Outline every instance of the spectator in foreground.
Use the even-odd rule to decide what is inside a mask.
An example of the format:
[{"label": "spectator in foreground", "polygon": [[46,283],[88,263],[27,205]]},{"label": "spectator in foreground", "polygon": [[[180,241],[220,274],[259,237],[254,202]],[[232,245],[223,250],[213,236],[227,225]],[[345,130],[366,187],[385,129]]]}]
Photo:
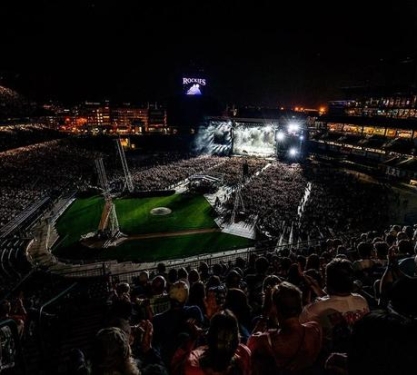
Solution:
[{"label": "spectator in foreground", "polygon": [[267,320],[258,321],[249,339],[247,344],[250,349],[252,354],[253,374],[258,375],[280,374],[284,371],[300,374],[303,373],[307,374],[311,373],[312,369],[316,362],[322,347],[322,328],[317,322],[312,321],[301,324],[299,318],[302,308],[302,293],[300,289],[291,283],[285,281],[273,287],[272,298],[275,307],[279,325],[279,329],[267,330]]},{"label": "spectator in foreground", "polygon": [[190,328],[188,322],[190,319],[200,327],[203,323],[204,319],[201,310],[198,306],[186,306],[189,296],[189,288],[187,283],[182,280],[177,280],[171,287],[169,291],[170,306],[169,310],[155,315],[152,321],[154,329],[152,345],[158,353],[167,367],[170,365],[171,359],[176,350],[180,345],[190,334]]},{"label": "spectator in foreground", "polygon": [[246,343],[249,336],[250,336],[250,332],[252,312],[251,306],[249,305],[247,296],[241,289],[235,288],[231,288],[233,289],[228,289],[225,301],[222,308],[231,310],[236,317],[238,321],[241,342]]},{"label": "spectator in foreground", "polygon": [[[210,325],[205,340],[207,345],[195,345],[198,339],[198,334],[196,334],[183,346],[178,349],[174,356],[171,367],[172,369],[172,375],[205,375],[209,374],[224,375],[251,375],[251,354],[249,348],[240,342],[238,322],[234,314],[229,309],[224,309],[214,315],[210,321]],[[195,332],[201,333],[201,331],[195,330]]]},{"label": "spectator in foreground", "polygon": [[275,307],[273,303],[272,296],[275,286],[283,281],[277,276],[272,274],[267,276],[264,280],[263,287],[263,302],[261,314],[257,315],[252,319],[250,328],[251,330],[258,321],[267,318],[267,328],[278,328],[278,323],[276,315],[276,311]]},{"label": "spectator in foreground", "polygon": [[18,333],[21,338],[23,335],[25,330],[25,326],[28,314],[24,306],[23,299],[19,297],[15,301],[13,305],[9,300],[3,300],[0,305],[0,320],[12,319],[16,322]]},{"label": "spectator in foreground", "polygon": [[417,331],[415,322],[398,314],[384,311],[372,311],[359,321],[357,321],[353,327],[350,350],[347,355],[347,374],[352,375],[372,374],[385,375],[407,375],[413,372],[415,367],[415,356],[417,352],[417,344],[415,339]]},{"label": "spectator in foreground", "polygon": [[[359,294],[353,293],[354,287],[354,271],[350,260],[342,258],[335,258],[327,264],[325,274],[325,295],[319,297],[314,301],[305,306],[300,316],[300,320],[303,324],[312,320],[317,321],[323,329],[323,354],[325,359],[331,352],[346,352],[353,324],[370,311],[367,300]],[[308,278],[309,283],[314,282],[313,278]]]},{"label": "spectator in foreground", "polygon": [[140,375],[140,371],[132,357],[128,334],[118,327],[108,327],[100,330],[96,336],[93,350],[91,374],[94,375]]}]

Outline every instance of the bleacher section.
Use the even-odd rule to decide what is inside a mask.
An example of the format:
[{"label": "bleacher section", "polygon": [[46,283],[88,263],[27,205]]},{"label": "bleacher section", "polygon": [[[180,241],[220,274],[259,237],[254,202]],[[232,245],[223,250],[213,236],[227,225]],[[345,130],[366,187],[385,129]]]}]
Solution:
[{"label": "bleacher section", "polygon": [[29,207],[19,214],[12,220],[0,229],[0,239],[12,235],[15,231],[19,229],[19,227],[26,226],[32,221],[36,219],[42,209],[44,209],[50,201],[51,199],[48,195],[42,199],[34,203]]}]

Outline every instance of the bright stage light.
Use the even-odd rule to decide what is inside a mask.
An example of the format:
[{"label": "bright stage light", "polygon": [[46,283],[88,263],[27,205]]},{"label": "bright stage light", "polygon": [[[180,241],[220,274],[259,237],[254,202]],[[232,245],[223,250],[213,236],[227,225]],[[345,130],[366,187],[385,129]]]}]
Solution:
[{"label": "bright stage light", "polygon": [[289,123],[288,126],[288,131],[289,133],[293,133],[297,132],[300,128],[300,125],[297,123]]},{"label": "bright stage light", "polygon": [[293,157],[297,156],[298,154],[298,150],[295,148],[290,148],[289,151],[288,150],[290,156]]},{"label": "bright stage light", "polygon": [[277,142],[278,141],[283,141],[285,138],[285,133],[283,131],[279,131],[276,135]]}]

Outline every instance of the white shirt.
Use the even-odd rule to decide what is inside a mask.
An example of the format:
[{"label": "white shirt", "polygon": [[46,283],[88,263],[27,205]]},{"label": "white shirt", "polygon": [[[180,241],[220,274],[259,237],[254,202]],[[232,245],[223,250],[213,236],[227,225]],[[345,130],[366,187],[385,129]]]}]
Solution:
[{"label": "white shirt", "polygon": [[323,330],[324,345],[328,347],[333,347],[335,342],[335,338],[342,340],[347,339],[351,332],[353,324],[363,316],[370,311],[367,300],[362,296],[356,293],[352,293],[346,296],[329,295],[318,298],[313,302],[305,306],[300,316],[300,322],[304,323],[308,321],[316,321],[322,326]]}]

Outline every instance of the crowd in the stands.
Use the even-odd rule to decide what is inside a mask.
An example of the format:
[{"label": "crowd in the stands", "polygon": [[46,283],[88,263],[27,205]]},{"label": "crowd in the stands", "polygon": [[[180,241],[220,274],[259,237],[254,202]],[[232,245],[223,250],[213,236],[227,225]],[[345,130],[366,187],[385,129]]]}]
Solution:
[{"label": "crowd in the stands", "polygon": [[202,261],[198,268],[167,268],[162,261],[154,273],[143,271],[133,283],[121,282],[115,284],[107,299],[108,307],[107,319],[96,335],[92,353],[88,355],[74,347],[74,352],[78,354],[78,374],[257,374],[408,374],[414,363],[414,356],[417,350],[416,331],[417,316],[416,229],[394,225],[383,232],[368,232],[355,239],[356,246],[350,247],[340,239],[328,240],[320,246],[251,256],[247,261],[239,257],[234,263],[209,265]]},{"label": "crowd in the stands", "polygon": [[34,108],[33,104],[26,98],[14,90],[4,86],[0,85],[0,119],[5,119],[17,117],[22,117],[29,116],[34,113]]}]

